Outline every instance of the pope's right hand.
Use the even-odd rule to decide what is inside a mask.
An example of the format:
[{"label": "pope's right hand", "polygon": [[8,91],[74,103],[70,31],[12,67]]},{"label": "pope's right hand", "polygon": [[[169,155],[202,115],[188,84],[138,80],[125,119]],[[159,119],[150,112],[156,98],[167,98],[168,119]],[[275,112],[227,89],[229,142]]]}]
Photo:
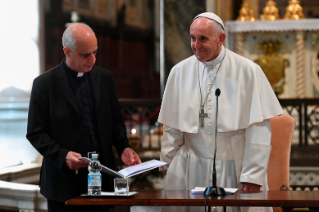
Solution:
[{"label": "pope's right hand", "polygon": [[82,157],[81,154],[75,152],[69,151],[67,155],[65,160],[65,164],[72,170],[76,170],[84,168],[88,166],[88,163],[84,161],[79,160],[79,159],[77,158]]}]

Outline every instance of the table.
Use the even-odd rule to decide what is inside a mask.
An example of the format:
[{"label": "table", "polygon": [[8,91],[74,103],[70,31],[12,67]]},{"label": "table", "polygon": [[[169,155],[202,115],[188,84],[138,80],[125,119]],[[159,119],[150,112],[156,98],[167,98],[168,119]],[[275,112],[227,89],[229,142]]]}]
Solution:
[{"label": "table", "polygon": [[[255,193],[250,193],[239,191],[234,194],[221,197],[209,197],[207,200],[207,205],[214,206],[249,206],[282,207],[284,211],[290,211],[294,208],[305,207],[319,207],[319,191],[263,191]],[[111,205],[118,206],[118,205],[123,206],[142,205],[149,206],[204,206],[204,196],[201,194],[190,194],[190,191],[186,190],[178,191],[169,191],[159,190],[157,191],[141,191],[133,196],[129,197],[103,197],[99,196],[85,197],[79,196],[66,201],[66,206],[107,206]]]}]

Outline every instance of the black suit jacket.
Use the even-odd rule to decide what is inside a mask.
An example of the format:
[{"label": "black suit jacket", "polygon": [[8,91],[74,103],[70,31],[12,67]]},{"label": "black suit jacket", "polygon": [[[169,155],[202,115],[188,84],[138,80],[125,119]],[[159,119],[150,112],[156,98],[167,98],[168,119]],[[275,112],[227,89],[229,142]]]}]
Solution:
[{"label": "black suit jacket", "polygon": [[[40,192],[47,198],[51,200],[63,202],[80,194],[79,187],[87,188],[87,169],[80,170],[83,176],[79,180],[80,174],[75,176],[75,171],[68,168],[65,164],[66,155],[70,150],[81,154],[82,146],[82,132],[81,127],[82,121],[77,107],[76,98],[72,90],[63,62],[58,66],[39,76],[34,81],[30,101],[27,134],[27,138],[43,157],[43,162],[40,177]],[[110,72],[95,65],[90,72],[91,83],[93,92],[98,131],[102,149],[103,160],[106,166],[114,169],[114,156],[112,150],[112,145],[116,148],[120,157],[125,148],[130,146],[127,138],[125,124],[122,116],[117,97],[113,78]],[[113,178],[103,174],[102,181],[102,190],[113,190]]]}]

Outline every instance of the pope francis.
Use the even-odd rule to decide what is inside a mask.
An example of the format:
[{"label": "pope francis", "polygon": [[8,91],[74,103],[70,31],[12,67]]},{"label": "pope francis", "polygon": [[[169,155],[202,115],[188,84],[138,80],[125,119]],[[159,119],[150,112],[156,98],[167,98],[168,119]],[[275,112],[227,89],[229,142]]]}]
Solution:
[{"label": "pope francis", "polygon": [[[220,88],[218,121],[216,165],[217,177],[217,186],[228,188],[238,188],[245,192],[255,192],[268,189],[267,182],[267,169],[271,148],[271,133],[270,118],[284,113],[265,75],[259,66],[253,62],[227,49],[223,45],[226,37],[224,23],[215,13],[206,12],[195,17],[190,27],[191,46],[194,55],[182,61],[173,67],[168,78],[158,121],[164,125],[164,133],[162,142],[161,159],[169,164],[159,170],[167,170],[165,185],[165,190],[190,190],[196,187],[208,187],[212,185],[212,179],[215,127],[215,108],[216,104],[215,89]],[[204,207],[162,207],[162,211],[204,211]],[[242,211],[272,211],[272,208],[227,207],[227,212]],[[223,207],[217,207],[213,211],[223,211]]]}]

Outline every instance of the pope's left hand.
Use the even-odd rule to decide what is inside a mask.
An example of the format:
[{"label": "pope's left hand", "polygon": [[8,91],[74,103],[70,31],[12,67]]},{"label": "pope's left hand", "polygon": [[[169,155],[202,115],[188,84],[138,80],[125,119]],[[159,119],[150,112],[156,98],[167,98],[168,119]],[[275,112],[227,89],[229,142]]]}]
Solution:
[{"label": "pope's left hand", "polygon": [[121,156],[121,159],[124,164],[129,167],[129,166],[136,165],[141,163],[141,161],[138,155],[133,149],[129,148],[125,148]]},{"label": "pope's left hand", "polygon": [[247,192],[259,192],[261,187],[261,186],[257,184],[247,183],[243,183],[242,182],[243,186],[241,189],[242,191]]}]

